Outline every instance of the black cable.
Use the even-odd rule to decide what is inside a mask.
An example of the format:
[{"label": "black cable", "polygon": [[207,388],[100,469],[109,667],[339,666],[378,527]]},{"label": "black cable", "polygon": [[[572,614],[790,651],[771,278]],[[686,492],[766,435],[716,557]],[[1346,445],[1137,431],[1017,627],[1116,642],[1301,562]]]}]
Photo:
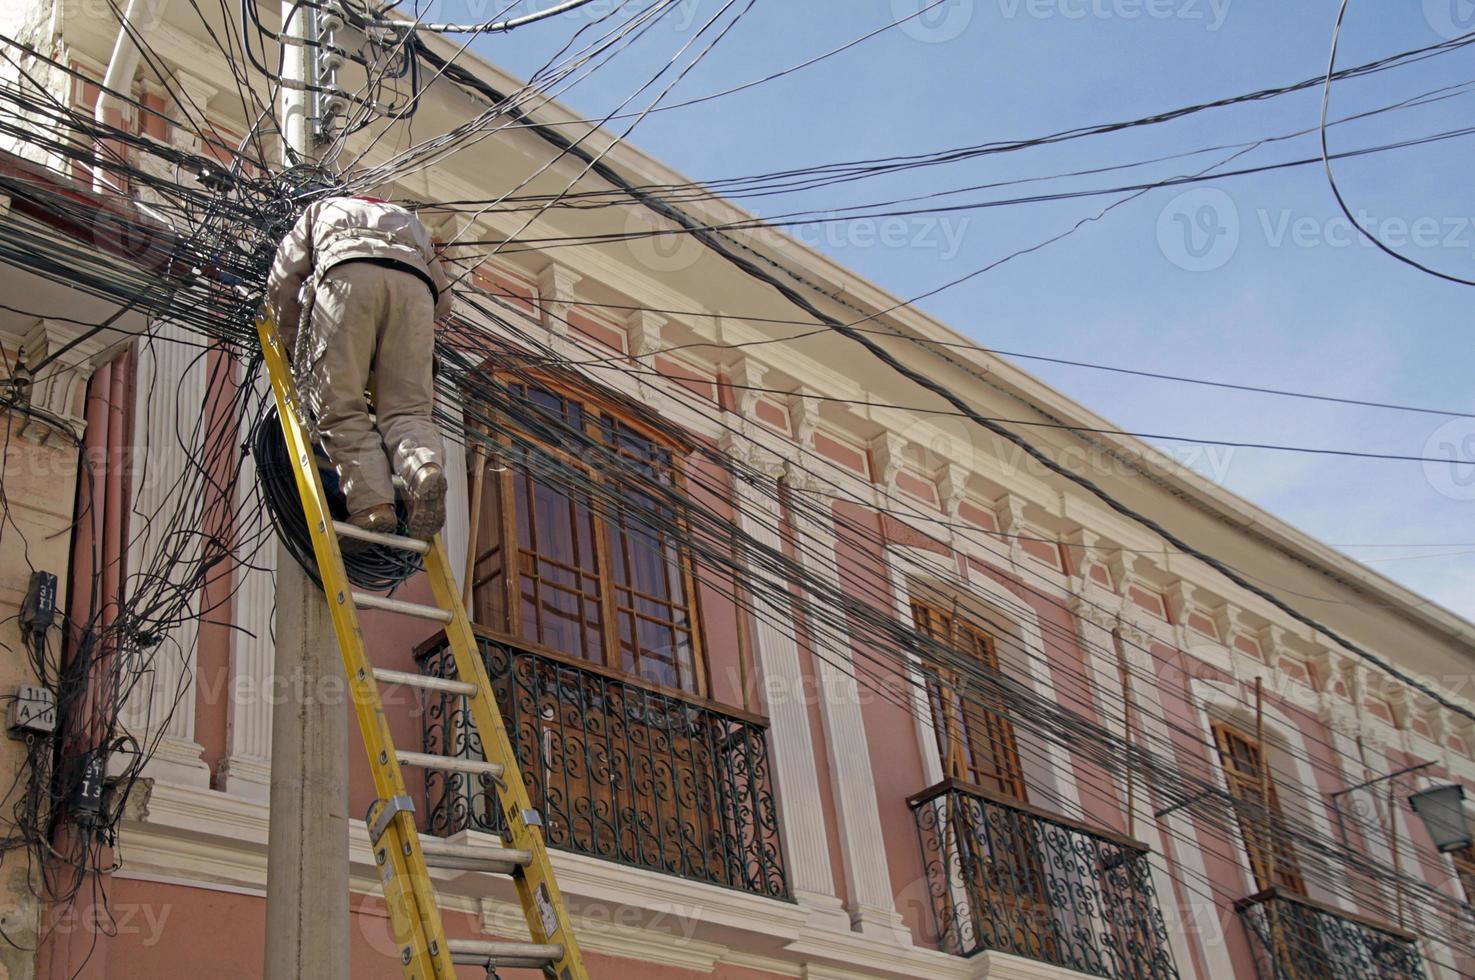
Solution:
[{"label": "black cable", "polygon": [[1323,82],[1319,126],[1321,158],[1328,185],[1339,208],[1348,222],[1366,239],[1384,253],[1404,264],[1443,280],[1464,285],[1475,285],[1475,280],[1439,271],[1391,248],[1362,224],[1349,208],[1337,183],[1331,164],[1332,155],[1328,152],[1327,121],[1332,84],[1337,75],[1335,67],[1342,25],[1350,0],[1341,0],[1333,30],[1328,66]]},{"label": "black cable", "polygon": [[[321,588],[322,583],[294,472],[275,405],[269,405],[251,429],[249,441],[267,511],[280,540],[311,579]],[[375,545],[343,550],[342,558],[349,580],[360,589],[376,592],[389,592],[423,568],[420,558],[411,552]],[[337,474],[329,467],[320,467],[320,475],[324,479],[334,520],[345,520],[348,515],[342,493],[337,491]]]}]

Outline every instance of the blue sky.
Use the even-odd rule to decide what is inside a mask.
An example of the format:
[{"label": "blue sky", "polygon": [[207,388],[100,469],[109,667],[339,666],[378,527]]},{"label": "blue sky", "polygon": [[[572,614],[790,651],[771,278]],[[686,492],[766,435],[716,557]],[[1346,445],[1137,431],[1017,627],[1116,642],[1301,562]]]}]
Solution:
[{"label": "blue sky", "polygon": [[[921,303],[985,347],[1337,396],[1474,412],[1470,326],[1475,289],[1434,279],[1353,240],[1318,165],[1149,192],[1059,242]],[[1020,138],[1142,115],[1313,77],[1325,70],[1337,2],[1330,0],[950,0],[927,15],[796,74],[702,105],[650,115],[631,141],[697,180]],[[1409,462],[1344,459],[1243,449],[1206,451],[1161,443],[1223,484],[1332,545],[1399,545],[1344,549],[1459,613],[1475,618],[1475,471]],[[1021,360],[1022,366],[1128,430],[1440,457],[1475,456],[1475,421],[1256,396]],[[780,198],[740,201],[763,215],[803,208],[824,209],[989,182],[1125,163],[1314,128],[1321,103],[1317,90],[1205,113],[1163,125]],[[1114,198],[1088,198],[913,218],[887,240],[840,226],[801,229],[802,237],[898,295],[913,296],[1064,230]],[[1475,199],[1469,178],[1470,138],[1341,161],[1335,168],[1348,203],[1405,251],[1448,273],[1475,278]],[[748,15],[676,89],[669,101],[704,95],[784,69],[923,7],[930,0],[758,0]],[[1349,10],[1338,65],[1352,65],[1475,28],[1475,4],[1462,0],[1359,1]],[[609,111],[722,7],[722,0],[683,0],[667,21],[563,100],[589,115]],[[1335,87],[1332,117],[1358,112],[1475,78],[1475,47]],[[1475,93],[1333,127],[1333,150],[1387,143],[1468,125]],[[536,69],[568,33],[614,3],[597,0],[582,12],[476,43],[480,54],[522,76]],[[971,199],[1113,185],[1194,172],[1228,156],[1228,150],[1107,175],[1040,182],[969,195]],[[1233,167],[1315,155],[1315,135],[1259,147]],[[445,0],[434,12],[449,19],[487,16],[488,0]]]}]

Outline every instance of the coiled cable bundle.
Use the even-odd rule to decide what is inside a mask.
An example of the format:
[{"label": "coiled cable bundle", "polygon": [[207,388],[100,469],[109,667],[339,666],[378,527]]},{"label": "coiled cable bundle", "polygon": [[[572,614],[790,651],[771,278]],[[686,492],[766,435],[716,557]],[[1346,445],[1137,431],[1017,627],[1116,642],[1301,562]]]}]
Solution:
[{"label": "coiled cable bundle", "polygon": [[[298,563],[321,588],[321,584],[312,544],[275,405],[268,400],[259,419],[253,426],[249,442],[257,470],[262,496],[276,532]],[[363,544],[342,554],[349,581],[358,588],[375,592],[391,591],[422,568],[418,555],[400,549]],[[347,515],[346,501],[340,489],[336,472],[319,451],[317,457],[333,520],[345,520]]]}]

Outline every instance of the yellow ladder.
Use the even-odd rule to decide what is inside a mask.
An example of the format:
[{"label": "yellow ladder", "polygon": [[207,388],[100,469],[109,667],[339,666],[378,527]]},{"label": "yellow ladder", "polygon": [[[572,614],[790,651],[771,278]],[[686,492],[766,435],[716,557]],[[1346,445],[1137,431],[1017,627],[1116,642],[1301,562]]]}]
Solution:
[{"label": "yellow ladder", "polygon": [[[366,819],[405,978],[454,980],[456,965],[540,969],[555,980],[588,980],[541,833],[541,819],[530,800],[439,535],[430,542],[368,532],[331,518],[297,392],[276,327],[269,315],[260,316],[257,329],[313,546],[378,798]],[[400,768],[407,765],[490,777],[495,784],[506,829],[502,847],[452,845],[434,838],[421,840]],[[431,867],[511,875],[531,933],[531,943],[446,939],[429,873]],[[403,684],[438,693],[466,696],[484,752],[484,760],[402,751],[394,748],[377,684]],[[357,609],[378,609],[440,622],[454,656],[457,680],[374,668],[368,661]],[[352,590],[342,559],[339,536],[420,554],[436,600],[432,607]]]}]

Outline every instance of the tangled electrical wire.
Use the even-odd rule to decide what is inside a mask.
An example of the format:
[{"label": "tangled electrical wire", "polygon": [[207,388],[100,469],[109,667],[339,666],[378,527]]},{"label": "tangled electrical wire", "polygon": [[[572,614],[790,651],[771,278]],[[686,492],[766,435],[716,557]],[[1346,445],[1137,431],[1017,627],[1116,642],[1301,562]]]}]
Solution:
[{"label": "tangled electrical wire", "polygon": [[[276,407],[269,404],[252,427],[249,441],[268,514],[279,539],[315,583],[322,586],[311,538],[296,483],[294,468],[287,450]],[[350,582],[362,589],[377,592],[390,592],[422,568],[422,563],[418,556],[402,550],[375,545],[343,550],[343,560]],[[319,457],[319,469],[335,520],[345,520],[348,515],[345,499],[339,488],[337,474],[325,457]],[[399,508],[402,521],[404,517],[402,503]]]}]

